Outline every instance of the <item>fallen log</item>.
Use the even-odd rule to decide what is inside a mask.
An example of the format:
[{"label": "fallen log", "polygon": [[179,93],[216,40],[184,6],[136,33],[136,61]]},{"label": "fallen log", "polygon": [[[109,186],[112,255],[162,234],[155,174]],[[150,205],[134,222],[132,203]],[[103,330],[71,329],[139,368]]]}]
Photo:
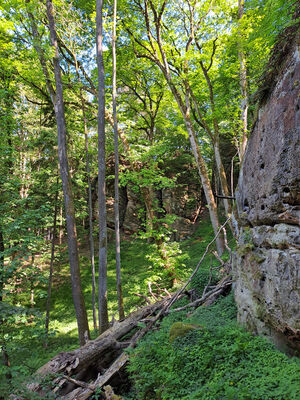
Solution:
[{"label": "fallen log", "polygon": [[[41,377],[49,375],[54,375],[55,377],[52,382],[51,390],[55,393],[62,395],[66,395],[70,392],[77,386],[84,386],[84,382],[93,378],[101,372],[105,371],[102,377],[109,376],[109,365],[121,354],[124,347],[128,347],[131,343],[130,339],[126,338],[126,334],[133,336],[140,320],[148,319],[165,304],[165,299],[156,303],[148,305],[131,314],[124,320],[120,322],[116,321],[113,326],[98,337],[97,339],[89,341],[83,346],[73,351],[60,353],[38,370],[36,374]],[[42,393],[42,386],[38,383],[29,384],[30,391]],[[95,390],[92,386],[88,384],[87,389]],[[77,395],[72,398],[78,399]],[[107,380],[103,378],[106,384]]]},{"label": "fallen log", "polygon": [[[60,398],[63,400],[86,400],[95,392],[97,388],[100,388],[106,384],[117,372],[121,370],[127,362],[129,358],[128,354],[123,352],[120,355],[106,371],[103,376],[99,374],[97,379],[91,384],[86,387],[82,386],[82,382],[77,382],[79,387],[74,390],[63,397]],[[149,331],[160,318],[162,318],[170,300],[170,297],[160,302],[161,303],[161,307],[157,315],[141,330],[136,332],[133,337],[128,347],[128,348],[132,348],[136,346],[137,342]]]},{"label": "fallen log", "polygon": [[86,385],[86,387],[82,387],[81,383],[78,385],[79,387],[66,395],[60,398],[63,400],[74,400],[72,399],[81,400],[86,400],[95,392],[98,387],[100,388],[106,384],[110,380],[114,374],[120,370],[127,362],[129,357],[126,353],[122,353],[114,362],[105,373],[104,375],[99,375],[95,382],[89,385]]}]

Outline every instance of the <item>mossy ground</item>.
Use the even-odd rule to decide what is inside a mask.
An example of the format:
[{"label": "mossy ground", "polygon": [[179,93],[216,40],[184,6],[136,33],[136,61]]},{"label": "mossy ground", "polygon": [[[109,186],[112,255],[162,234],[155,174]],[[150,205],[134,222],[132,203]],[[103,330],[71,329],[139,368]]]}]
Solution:
[{"label": "mossy ground", "polygon": [[[127,395],[126,400],[240,400],[300,400],[300,364],[299,359],[290,359],[285,355],[276,350],[266,339],[253,336],[236,324],[236,312],[233,293],[225,297],[220,298],[215,305],[208,307],[199,307],[191,316],[187,317],[185,312],[171,314],[163,320],[160,330],[148,334],[131,354],[130,361],[128,368],[133,384],[133,390]],[[204,328],[191,330],[181,337],[176,338],[172,343],[168,340],[170,328],[179,321],[185,324],[200,325]]]}]

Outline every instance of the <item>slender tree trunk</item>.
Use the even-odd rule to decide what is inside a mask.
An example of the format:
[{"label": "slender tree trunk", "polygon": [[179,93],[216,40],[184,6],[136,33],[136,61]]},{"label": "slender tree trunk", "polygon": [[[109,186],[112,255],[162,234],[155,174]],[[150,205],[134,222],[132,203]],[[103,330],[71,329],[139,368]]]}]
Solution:
[{"label": "slender tree trunk", "polygon": [[[213,86],[207,69],[204,66],[203,62],[201,60],[200,65],[204,76],[206,81],[209,92],[210,103],[213,116],[213,122],[214,134],[207,132],[211,136],[213,144],[215,158],[222,191],[222,195],[227,197],[230,195],[228,185],[227,179],[224,167],[221,156],[220,149],[220,138],[219,125],[217,119],[215,115],[215,103]],[[231,214],[231,205],[227,198],[223,198],[223,202],[225,210],[227,216]],[[196,40],[196,44],[200,51],[200,49],[198,44]]]},{"label": "slender tree trunk", "polygon": [[4,249],[5,251],[4,243],[4,239],[1,225],[0,228],[0,302],[2,302],[3,298],[4,280],[3,274],[4,270]]},{"label": "slender tree trunk", "polygon": [[117,287],[118,303],[119,319],[122,320],[125,318],[122,290],[121,277],[121,264],[120,241],[120,234],[119,191],[119,156],[118,133],[117,110],[117,104],[116,100],[117,92],[116,73],[117,69],[116,56],[116,31],[117,9],[117,0],[114,0],[113,9],[113,26],[112,45],[113,67],[113,76],[112,91],[113,109],[114,131],[114,144],[115,166],[115,200],[114,204],[115,220],[115,236],[116,258],[116,267]]},{"label": "slender tree trunk", "polygon": [[63,225],[64,227],[63,218],[63,208],[61,205],[60,210],[60,218],[59,235],[59,244],[61,245],[63,240],[64,234]]},{"label": "slender tree trunk", "polygon": [[[52,237],[51,250],[51,254],[49,272],[48,284],[47,297],[46,308],[45,329],[46,337],[44,345],[47,346],[48,335],[49,329],[50,314],[51,296],[52,286],[54,263],[55,248],[56,230],[57,221],[58,207],[58,187],[55,196],[55,202],[53,220]],[[58,184],[58,179],[57,181],[57,186]]]},{"label": "slender tree trunk", "polygon": [[92,192],[90,176],[89,152],[87,128],[87,122],[86,117],[83,97],[81,92],[82,108],[84,123],[85,146],[86,158],[86,171],[88,187],[88,201],[89,223],[89,235],[90,257],[91,262],[92,284],[92,298],[93,320],[93,324],[94,330],[97,330],[97,323],[96,300],[96,289],[95,266],[95,253],[94,249],[93,226],[93,217],[92,196]]},{"label": "slender tree trunk", "polygon": [[[207,167],[205,162],[200,151],[195,132],[190,119],[187,115],[184,116],[186,127],[188,132],[191,145],[198,169],[201,180],[207,203],[209,211],[210,217],[214,232],[216,234],[220,226],[217,211],[217,206],[214,198],[212,189],[207,170]],[[224,238],[219,235],[216,240],[217,253],[221,256],[224,251]]]},{"label": "slender tree trunk", "polygon": [[[248,108],[248,96],[247,73],[246,58],[245,53],[243,47],[243,40],[241,30],[240,33],[240,41],[238,44],[238,55],[240,66],[240,78],[241,100],[241,114],[242,132],[239,151],[240,161],[244,160],[243,159],[247,143],[247,134],[248,134],[247,130]],[[244,0],[238,0],[238,18],[239,22],[243,17],[244,13]]]},{"label": "slender tree trunk", "polygon": [[[33,310],[34,306],[34,276],[31,277],[30,286],[30,306]],[[34,262],[35,258],[33,254],[31,264],[34,270]],[[33,320],[33,316],[31,316],[31,323]]]},{"label": "slender tree trunk", "polygon": [[51,43],[55,53],[53,58],[56,90],[54,105],[57,124],[58,140],[58,154],[64,197],[66,218],[68,238],[68,247],[71,273],[72,293],[76,314],[78,329],[80,345],[84,345],[89,336],[89,330],[87,316],[81,283],[77,240],[77,236],[74,205],[71,180],[70,176],[67,156],[65,115],[64,111],[63,94],[57,39],[55,26],[53,5],[51,0],[47,0],[47,15],[49,22],[49,26],[51,39]]},{"label": "slender tree trunk", "polygon": [[[146,230],[147,232],[151,232],[153,233],[154,228],[155,230],[154,223],[155,216],[154,205],[154,195],[152,187],[146,186],[148,187],[142,186],[141,185],[141,190],[146,209]],[[152,237],[148,238],[151,242],[152,238]]]},{"label": "slender tree trunk", "polygon": [[[91,262],[92,284],[92,300],[93,320],[93,324],[94,330],[97,330],[97,323],[96,300],[96,290],[95,267],[95,253],[94,249],[93,226],[93,216],[92,193],[90,173],[89,148],[88,137],[87,125],[87,121],[85,109],[85,102],[81,86],[80,88],[80,96],[82,108],[82,112],[84,125],[85,149],[86,159],[86,173],[88,188],[88,202],[89,224],[89,236],[90,258]],[[73,54],[76,70],[79,81],[81,83],[77,60],[75,52]]]},{"label": "slender tree trunk", "polygon": [[109,326],[107,304],[107,235],[106,212],[106,201],[105,178],[105,81],[104,79],[105,75],[103,57],[103,28],[102,24],[103,0],[96,0],[96,48],[98,72],[98,191],[99,213],[99,275],[98,296],[99,318],[99,328],[101,333],[108,329]]},{"label": "slender tree trunk", "polygon": [[[210,182],[206,163],[202,155],[198,144],[196,135],[189,113],[190,106],[189,101],[190,93],[187,91],[185,98],[185,103],[174,84],[171,77],[165,55],[159,38],[160,49],[164,64],[163,66],[159,61],[157,64],[163,73],[173,95],[184,119],[190,142],[197,166],[202,184],[206,199],[209,210],[210,217],[214,232],[216,234],[220,225],[218,217],[217,208]],[[216,240],[217,253],[220,255],[224,252],[224,238],[219,235]]]},{"label": "slender tree trunk", "polygon": [[[10,363],[8,354],[6,348],[5,344],[2,344],[1,348],[2,356],[2,364],[7,367],[10,367]],[[10,371],[6,372],[5,376],[8,382],[10,382],[12,379],[12,375]]]},{"label": "slender tree trunk", "polygon": [[[3,300],[4,278],[3,280],[4,262],[4,251],[5,249],[4,244],[4,240],[2,230],[0,225],[0,302],[4,301]],[[10,366],[8,354],[6,348],[4,338],[3,340],[1,339],[0,343],[1,347],[2,357],[2,363],[4,366],[8,367]],[[10,381],[12,377],[11,373],[7,372],[5,375],[7,380]],[[0,328],[1,326],[3,322],[2,323],[1,315],[0,318]],[[0,336],[5,333],[4,332],[0,332]]]},{"label": "slender tree trunk", "polygon": [[[214,145],[214,152],[217,168],[221,185],[222,193],[223,196],[225,196],[229,197],[230,195],[227,179],[223,163],[221,157],[219,143],[219,138],[216,138]],[[230,203],[228,199],[224,198],[223,201],[224,206],[226,215],[228,216],[231,214],[232,208]]]}]

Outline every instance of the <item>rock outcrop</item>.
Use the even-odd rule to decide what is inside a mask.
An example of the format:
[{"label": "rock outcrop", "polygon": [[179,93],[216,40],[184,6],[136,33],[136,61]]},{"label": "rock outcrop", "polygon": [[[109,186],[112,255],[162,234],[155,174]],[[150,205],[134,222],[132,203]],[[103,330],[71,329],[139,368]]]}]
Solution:
[{"label": "rock outcrop", "polygon": [[292,353],[300,352],[300,38],[299,27],[292,27],[276,50],[287,52],[281,58],[280,65],[275,65],[276,80],[273,73],[272,85],[259,108],[258,116],[250,137],[240,175],[236,196],[240,227],[239,243],[235,259],[234,270],[236,283],[235,288],[235,295],[238,308],[238,320],[253,332],[271,337],[277,346]]},{"label": "rock outcrop", "polygon": [[[177,183],[171,187],[160,188],[156,186],[147,188],[151,191],[157,207],[161,208],[162,214],[175,216],[176,218],[175,222],[170,226],[171,240],[180,241],[192,235],[197,227],[197,223],[205,209],[205,199],[204,194],[197,171],[190,160],[175,154],[173,159],[169,162],[170,166],[161,169],[166,169],[166,177]],[[120,201],[119,205],[120,213],[120,223],[121,231],[127,236],[145,230],[147,215],[145,200],[145,195],[141,189],[137,184],[129,179],[126,186],[120,186]],[[114,234],[114,179],[109,179],[106,186],[107,194],[107,219],[109,231],[109,240],[113,240]],[[97,184],[97,178],[93,182],[93,207],[96,220],[98,217]],[[109,160],[107,174],[112,177],[114,173],[114,166],[113,161]],[[123,167],[126,165],[123,159]]]}]

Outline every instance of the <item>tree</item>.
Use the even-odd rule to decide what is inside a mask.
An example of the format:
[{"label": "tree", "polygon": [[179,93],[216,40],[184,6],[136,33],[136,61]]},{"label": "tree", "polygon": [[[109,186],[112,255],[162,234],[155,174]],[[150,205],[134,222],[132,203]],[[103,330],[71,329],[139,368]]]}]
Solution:
[{"label": "tree", "polygon": [[96,48],[98,72],[98,193],[99,215],[99,283],[98,290],[99,324],[100,333],[104,332],[109,326],[107,304],[107,233],[106,210],[105,170],[105,85],[105,75],[103,57],[103,23],[102,19],[103,9],[103,0],[97,0],[96,5]]},{"label": "tree", "polygon": [[[240,66],[240,78],[241,100],[241,116],[242,130],[240,147],[239,152],[241,161],[243,159],[247,143],[248,123],[248,104],[247,73],[246,58],[245,53],[243,47],[243,41],[242,32],[240,32],[240,40],[238,43],[238,54]],[[244,0],[239,0],[238,9],[238,19],[240,24],[244,14]]]},{"label": "tree", "polygon": [[[156,6],[152,0],[144,0],[144,8],[140,2],[137,2],[139,12],[143,17],[145,25],[145,33],[141,27],[142,33],[137,30],[134,33],[127,25],[127,29],[137,48],[136,53],[137,57],[143,57],[152,61],[161,71],[177,103],[179,109],[184,119],[186,128],[188,133],[192,150],[194,155],[201,180],[205,194],[212,224],[215,234],[219,226],[219,221],[217,212],[217,208],[210,182],[207,165],[200,149],[191,115],[191,92],[189,83],[187,79],[188,53],[195,36],[195,27],[191,24],[191,29],[187,35],[187,40],[183,51],[184,57],[181,56],[181,50],[177,49],[173,44],[174,36],[168,34],[165,24],[162,19],[168,3],[167,0],[163,1],[160,6]],[[216,241],[218,253],[222,254],[224,250],[224,243],[223,239],[220,235]],[[165,46],[164,41],[170,36],[171,43]],[[178,74],[182,78],[180,83],[177,79]],[[175,54],[179,54],[179,58],[177,61]],[[209,9],[205,11],[205,17],[208,13]],[[147,41],[143,39],[146,35]],[[200,18],[198,25],[202,21]],[[153,25],[150,24],[153,20]]]},{"label": "tree", "polygon": [[[58,155],[64,195],[66,218],[68,237],[68,246],[71,274],[73,300],[76,314],[80,344],[84,345],[89,336],[89,330],[86,310],[81,285],[76,228],[75,215],[72,187],[69,170],[66,146],[66,130],[63,95],[63,88],[61,78],[59,55],[55,26],[53,5],[51,0],[47,0],[47,17],[48,17],[51,42],[54,52],[53,62],[54,66],[56,93],[54,91],[49,81],[48,84],[48,89],[54,106],[57,124],[58,144]],[[35,24],[31,17],[33,34],[37,40]],[[42,67],[44,63],[43,56],[38,49]],[[45,73],[46,71],[46,65],[44,65]]]},{"label": "tree", "polygon": [[117,110],[117,100],[116,102],[117,88],[116,75],[117,71],[116,54],[116,34],[117,12],[117,0],[114,0],[113,7],[113,23],[112,44],[113,66],[112,98],[113,102],[113,109],[114,131],[114,148],[115,170],[115,201],[114,205],[115,219],[115,228],[116,262],[117,288],[118,299],[119,319],[122,320],[125,318],[123,300],[121,278],[121,265],[120,242],[120,232],[119,209],[119,149],[118,140],[119,142],[118,133]]}]

